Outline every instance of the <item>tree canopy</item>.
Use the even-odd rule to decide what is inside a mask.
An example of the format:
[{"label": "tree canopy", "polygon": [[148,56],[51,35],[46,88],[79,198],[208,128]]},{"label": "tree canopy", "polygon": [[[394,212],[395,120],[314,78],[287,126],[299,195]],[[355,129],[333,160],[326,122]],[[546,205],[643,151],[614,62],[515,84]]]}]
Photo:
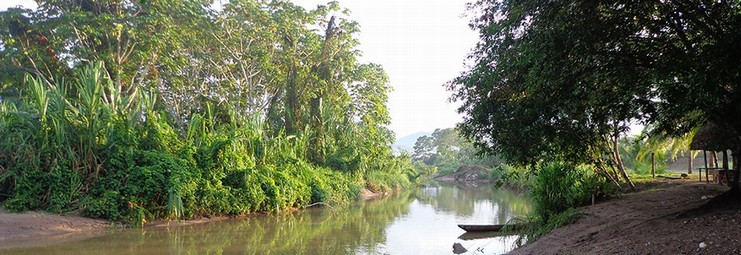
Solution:
[{"label": "tree canopy", "polygon": [[454,94],[451,99],[464,102],[459,111],[467,115],[460,126],[463,133],[476,141],[481,147],[496,151],[511,161],[528,164],[544,159],[554,159],[593,164],[606,150],[605,140],[626,131],[632,123],[638,122],[655,127],[654,132],[680,135],[709,120],[741,134],[741,85],[741,2],[685,0],[675,1],[505,1],[483,0],[471,4],[469,9],[475,16],[470,26],[480,32],[480,42],[469,55],[472,66],[446,85]]},{"label": "tree canopy", "polygon": [[463,165],[476,164],[491,167],[498,165],[499,161],[498,157],[479,152],[473,145],[473,144],[460,135],[457,129],[453,128],[448,128],[444,129],[436,129],[432,134],[419,137],[414,144],[414,150],[411,158],[417,162],[425,163],[424,165],[437,167],[439,174],[445,174],[453,172]]},{"label": "tree canopy", "polygon": [[39,0],[36,10],[13,8],[0,12],[0,174],[0,192],[5,205],[12,210],[43,209],[54,211],[81,210],[85,215],[112,219],[131,218],[142,221],[148,209],[156,217],[188,217],[200,214],[240,214],[258,210],[274,210],[319,201],[346,201],[359,194],[360,187],[399,188],[419,178],[408,157],[394,157],[390,145],[394,135],[387,127],[390,122],[387,106],[388,78],[381,65],[359,62],[356,36],[360,27],[336,1],[309,10],[284,0],[231,0],[214,9],[213,1],[169,0]]}]

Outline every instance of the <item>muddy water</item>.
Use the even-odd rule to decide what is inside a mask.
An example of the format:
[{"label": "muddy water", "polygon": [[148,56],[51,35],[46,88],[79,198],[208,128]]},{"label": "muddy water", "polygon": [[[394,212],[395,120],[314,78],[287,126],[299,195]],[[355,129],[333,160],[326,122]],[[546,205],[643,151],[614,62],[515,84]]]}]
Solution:
[{"label": "muddy water", "polygon": [[71,240],[64,242],[45,242],[41,240],[26,247],[0,250],[0,254],[251,254],[453,254],[452,245],[457,242],[469,250],[467,254],[500,254],[513,249],[515,237],[468,236],[455,224],[464,223],[503,223],[514,217],[524,215],[529,209],[529,204],[522,196],[509,191],[493,189],[487,185],[475,187],[435,184],[416,191],[374,200],[343,208],[319,208],[290,213],[251,216],[247,218],[184,226],[120,230],[81,240]]}]

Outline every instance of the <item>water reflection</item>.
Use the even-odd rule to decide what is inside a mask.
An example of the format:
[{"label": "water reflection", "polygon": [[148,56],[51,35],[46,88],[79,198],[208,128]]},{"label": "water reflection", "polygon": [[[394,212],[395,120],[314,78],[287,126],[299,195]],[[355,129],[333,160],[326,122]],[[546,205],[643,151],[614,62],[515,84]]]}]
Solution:
[{"label": "water reflection", "polygon": [[503,224],[513,217],[525,215],[529,210],[529,203],[520,194],[506,190],[499,190],[487,185],[472,186],[441,184],[437,184],[422,189],[417,193],[416,198],[410,205],[410,210],[408,214],[401,217],[391,224],[386,231],[388,240],[384,245],[370,254],[453,254],[453,243],[460,243],[468,252],[463,254],[499,254],[507,252],[513,248],[516,237],[491,235],[470,239],[458,238],[465,232],[458,228],[457,224],[473,223],[478,224]]},{"label": "water reflection", "polygon": [[452,254],[452,243],[459,242],[470,251],[466,254],[497,254],[511,250],[514,237],[486,237],[482,239],[464,240],[458,238],[464,232],[456,227],[460,223],[503,223],[515,216],[525,214],[529,208],[527,201],[515,193],[494,189],[490,187],[472,187],[444,185],[433,185],[414,192],[401,194],[344,208],[330,209],[313,209],[292,213],[276,215],[256,215],[248,218],[177,227],[151,228],[116,231],[110,234],[79,241],[5,250],[0,250],[0,254]]}]

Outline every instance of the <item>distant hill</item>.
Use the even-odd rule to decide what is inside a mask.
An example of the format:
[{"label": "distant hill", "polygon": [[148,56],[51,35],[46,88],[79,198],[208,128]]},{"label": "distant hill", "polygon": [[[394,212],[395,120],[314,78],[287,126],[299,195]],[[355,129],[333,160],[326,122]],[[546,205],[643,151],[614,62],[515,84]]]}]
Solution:
[{"label": "distant hill", "polygon": [[413,147],[417,139],[422,136],[430,135],[433,133],[429,132],[418,132],[413,134],[402,137],[396,140],[396,141],[392,146],[394,152],[399,153],[403,151],[407,151],[407,152],[411,153],[414,151]]}]

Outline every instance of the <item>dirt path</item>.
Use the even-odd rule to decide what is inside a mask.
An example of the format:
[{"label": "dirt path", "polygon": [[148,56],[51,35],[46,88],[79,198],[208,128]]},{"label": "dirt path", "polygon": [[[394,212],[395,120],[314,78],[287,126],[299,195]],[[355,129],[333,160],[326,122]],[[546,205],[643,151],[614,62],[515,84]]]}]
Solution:
[{"label": "dirt path", "polygon": [[21,246],[25,244],[38,242],[40,237],[51,242],[60,241],[64,241],[76,238],[84,238],[105,233],[107,229],[111,229],[111,224],[106,221],[73,216],[64,216],[37,212],[9,213],[0,207],[0,248],[4,248]]},{"label": "dirt path", "polygon": [[626,194],[617,199],[591,206],[580,208],[582,216],[573,224],[554,230],[533,243],[515,250],[510,254],[741,254],[741,199],[720,195],[729,189],[725,186],[701,183],[696,180],[682,180],[680,181],[664,181],[639,185],[639,192]]}]

